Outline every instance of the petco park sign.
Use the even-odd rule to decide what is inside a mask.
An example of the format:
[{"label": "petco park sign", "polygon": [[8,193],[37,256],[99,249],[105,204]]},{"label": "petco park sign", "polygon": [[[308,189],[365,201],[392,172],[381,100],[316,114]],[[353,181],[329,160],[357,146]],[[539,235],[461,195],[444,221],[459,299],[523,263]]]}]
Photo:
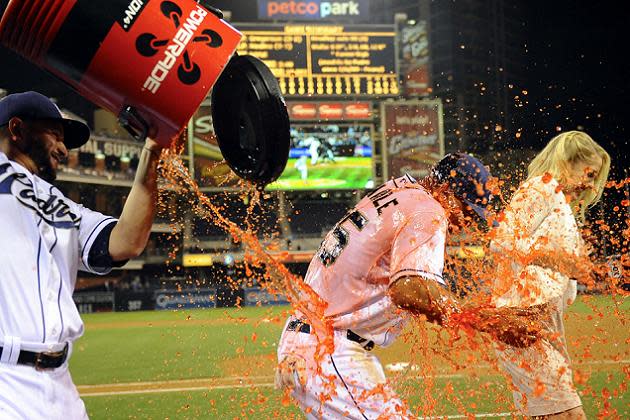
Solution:
[{"label": "petco park sign", "polygon": [[310,20],[319,19],[342,20],[356,20],[367,19],[369,16],[369,4],[368,0],[331,1],[313,0],[258,0],[258,15],[259,19],[285,20]]}]

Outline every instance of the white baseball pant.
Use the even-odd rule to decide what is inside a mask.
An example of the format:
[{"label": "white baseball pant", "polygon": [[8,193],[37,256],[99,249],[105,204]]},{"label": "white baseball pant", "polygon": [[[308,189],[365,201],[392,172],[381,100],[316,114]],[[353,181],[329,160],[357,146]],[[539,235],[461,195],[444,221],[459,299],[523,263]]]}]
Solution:
[{"label": "white baseball pant", "polygon": [[334,331],[334,351],[330,354],[323,354],[317,361],[316,352],[318,343],[316,334],[296,331],[288,331],[285,325],[278,349],[279,365],[276,382],[280,386],[288,386],[292,388],[291,394],[306,415],[308,419],[355,419],[359,420],[374,419],[410,419],[414,417],[387,382],[382,366],[378,358],[356,342],[348,340],[346,331]]},{"label": "white baseball pant", "polygon": [[88,418],[85,407],[72,380],[67,363],[56,369],[38,370],[31,366],[12,364],[0,363],[0,419],[7,420],[82,420]]}]

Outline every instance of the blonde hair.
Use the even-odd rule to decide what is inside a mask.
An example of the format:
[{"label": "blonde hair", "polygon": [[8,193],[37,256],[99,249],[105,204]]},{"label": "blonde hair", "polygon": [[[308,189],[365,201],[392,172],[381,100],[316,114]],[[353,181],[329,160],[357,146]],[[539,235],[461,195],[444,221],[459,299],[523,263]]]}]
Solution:
[{"label": "blonde hair", "polygon": [[570,167],[577,163],[589,163],[599,156],[602,161],[602,166],[594,180],[594,189],[583,190],[577,198],[571,203],[576,217],[580,220],[584,220],[586,210],[598,202],[603,193],[610,169],[611,159],[608,153],[586,133],[579,131],[568,131],[555,136],[539,154],[533,159],[528,168],[528,179],[543,175],[547,173],[551,174],[561,185],[566,183]]}]

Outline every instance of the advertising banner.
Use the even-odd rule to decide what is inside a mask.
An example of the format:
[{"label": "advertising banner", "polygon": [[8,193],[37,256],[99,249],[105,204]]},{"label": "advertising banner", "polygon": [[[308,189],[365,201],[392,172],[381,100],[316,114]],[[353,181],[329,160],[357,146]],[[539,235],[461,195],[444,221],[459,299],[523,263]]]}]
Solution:
[{"label": "advertising banner", "polygon": [[116,291],[115,311],[120,312],[147,310],[153,310],[155,306],[154,296],[153,292],[135,291]]},{"label": "advertising banner", "polygon": [[80,313],[108,312],[112,312],[114,310],[115,300],[114,292],[79,292],[73,294],[73,299]]},{"label": "advertising banner", "polygon": [[400,31],[400,38],[401,44],[399,49],[400,53],[400,71],[402,82],[404,96],[427,96],[430,92],[429,61],[429,45],[427,29],[427,25],[425,21],[421,21],[413,25],[404,25]]},{"label": "advertising banner", "polygon": [[332,1],[312,0],[258,0],[258,20],[354,20],[352,21],[367,20],[369,17],[369,0]]},{"label": "advertising banner", "polygon": [[216,289],[204,288],[201,289],[185,289],[180,291],[176,290],[158,290],[154,292],[155,304],[155,309],[160,310],[190,309],[199,308],[216,308]]},{"label": "advertising banner", "polygon": [[342,121],[371,120],[373,117],[372,107],[370,102],[289,102],[287,105],[291,121],[318,121],[335,120]]},{"label": "advertising banner", "polygon": [[444,155],[444,138],[442,118],[442,106],[440,101],[411,101],[389,102],[381,104],[382,126],[384,130],[383,152],[384,162],[384,174],[386,179],[402,176],[406,173],[416,178],[421,178],[427,175],[429,168]]},{"label": "advertising banner", "polygon": [[129,182],[133,181],[142,149],[142,144],[136,141],[122,140],[98,136],[91,136],[87,143],[78,149],[73,149],[68,152],[68,159],[60,167],[59,174],[61,180],[73,180],[79,177],[83,179],[96,178],[106,183],[114,181]]},{"label": "advertising banner", "polygon": [[271,294],[265,289],[257,287],[250,288],[244,288],[244,298],[243,302],[244,306],[256,306],[263,305],[261,306],[274,305],[281,305],[290,303],[289,302],[285,295],[279,294]]}]

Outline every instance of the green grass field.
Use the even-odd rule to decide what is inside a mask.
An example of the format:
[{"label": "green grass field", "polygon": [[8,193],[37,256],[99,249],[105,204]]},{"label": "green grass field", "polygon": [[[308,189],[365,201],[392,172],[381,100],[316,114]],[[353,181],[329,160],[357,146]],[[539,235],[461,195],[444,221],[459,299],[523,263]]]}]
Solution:
[{"label": "green grass field", "polygon": [[301,180],[301,174],[295,167],[296,159],[289,159],[285,170],[277,181],[267,186],[268,190],[286,189],[293,190],[326,189],[361,189],[366,188],[366,183],[373,177],[372,172],[372,159],[367,157],[337,157],[335,162],[320,162],[312,166],[309,159],[307,164],[308,172],[308,176],[306,180]]},{"label": "green grass field", "polygon": [[[71,361],[71,372],[92,418],[96,419],[279,418],[301,417],[299,410],[284,400],[281,393],[272,389],[276,345],[289,308],[285,307],[222,309],[163,312],[105,313],[85,315],[86,333],[75,345]],[[412,330],[390,347],[376,350],[392,382],[418,413],[457,418],[473,413],[509,417],[511,397],[504,379],[491,365],[492,351],[482,343],[478,349],[472,350],[458,342],[450,348],[433,327]],[[568,341],[573,359],[575,375],[588,417],[614,418],[615,411],[620,418],[630,418],[630,401],[626,389],[630,376],[630,345],[627,322],[629,301],[613,303],[611,297],[585,297],[573,305],[566,321]],[[418,377],[418,371],[428,372],[428,377]],[[404,368],[398,372],[393,367]]]}]

